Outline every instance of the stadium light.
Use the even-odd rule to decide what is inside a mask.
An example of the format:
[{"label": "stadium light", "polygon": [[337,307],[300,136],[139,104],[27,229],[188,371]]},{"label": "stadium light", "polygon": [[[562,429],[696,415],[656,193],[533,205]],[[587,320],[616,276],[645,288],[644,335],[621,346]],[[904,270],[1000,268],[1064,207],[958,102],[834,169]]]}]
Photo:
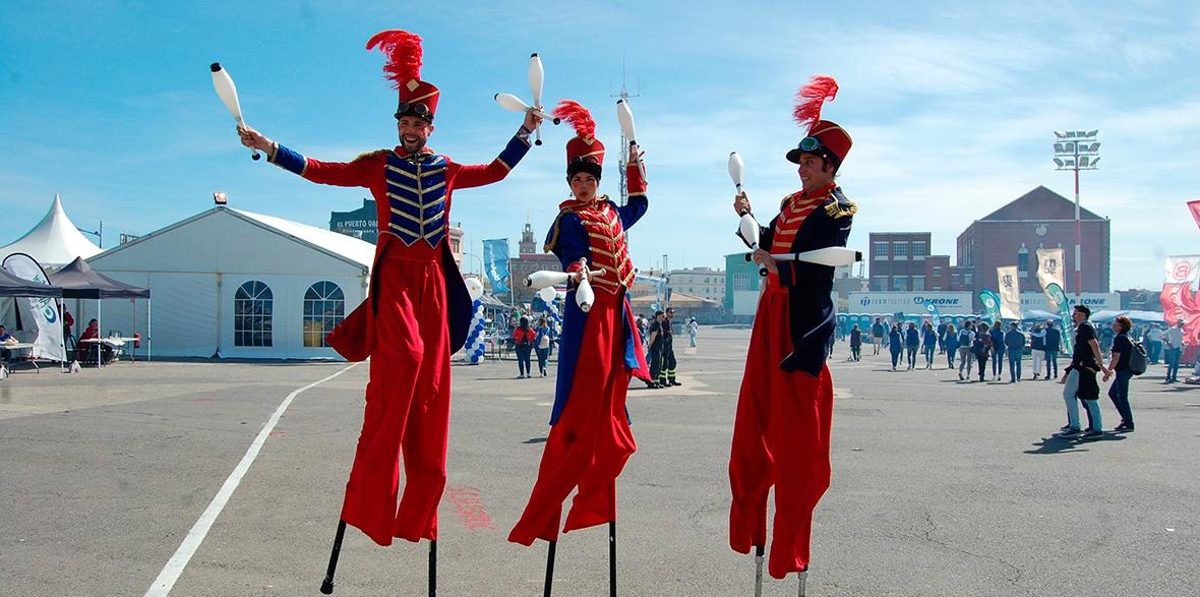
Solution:
[{"label": "stadium light", "polygon": [[[1097,140],[1098,130],[1089,131],[1055,131],[1055,136],[1060,142],[1053,143],[1054,155],[1053,159],[1057,170],[1069,170],[1074,171],[1076,240],[1075,249],[1075,291],[1077,299],[1081,297],[1082,287],[1081,262],[1081,235],[1080,199],[1079,170],[1096,170],[1098,166],[1100,144]],[[1062,139],[1072,139],[1063,144]]]}]

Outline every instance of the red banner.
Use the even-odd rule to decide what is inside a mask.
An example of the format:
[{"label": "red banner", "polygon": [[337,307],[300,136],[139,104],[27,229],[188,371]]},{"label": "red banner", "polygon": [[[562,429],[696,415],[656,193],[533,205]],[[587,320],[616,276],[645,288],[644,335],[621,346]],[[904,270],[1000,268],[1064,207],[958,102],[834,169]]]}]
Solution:
[{"label": "red banner", "polygon": [[1187,204],[1192,215],[1198,226],[1200,226],[1200,199],[1189,201]]}]

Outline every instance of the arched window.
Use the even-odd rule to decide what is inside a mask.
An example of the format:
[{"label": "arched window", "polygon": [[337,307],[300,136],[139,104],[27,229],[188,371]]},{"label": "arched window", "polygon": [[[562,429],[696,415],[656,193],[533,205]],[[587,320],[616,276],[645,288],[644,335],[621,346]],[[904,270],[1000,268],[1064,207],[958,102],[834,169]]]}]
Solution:
[{"label": "arched window", "polygon": [[267,347],[272,346],[273,311],[273,298],[272,291],[265,283],[252,280],[241,285],[235,293],[234,308],[234,346]]},{"label": "arched window", "polygon": [[303,339],[303,347],[327,347],[325,336],[344,320],[345,306],[345,301],[343,292],[337,284],[329,281],[321,281],[311,286],[307,291],[304,298]]}]

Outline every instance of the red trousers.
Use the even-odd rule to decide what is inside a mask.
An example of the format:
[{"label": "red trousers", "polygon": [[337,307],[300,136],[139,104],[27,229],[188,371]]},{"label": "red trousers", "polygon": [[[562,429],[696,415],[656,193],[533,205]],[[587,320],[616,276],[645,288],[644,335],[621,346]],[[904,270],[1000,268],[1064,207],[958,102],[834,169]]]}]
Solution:
[{"label": "red trousers", "polygon": [[[395,243],[378,262],[377,288],[371,290],[377,303],[374,321],[376,340],[371,358],[363,425],[346,491],[341,520],[359,529],[380,545],[391,545],[393,536],[412,541],[437,538],[437,508],[446,483],[446,461],[451,385],[445,285],[439,252],[418,241],[412,248]],[[406,480],[402,496],[397,507],[401,454]]]},{"label": "red trousers", "polygon": [[574,488],[579,488],[562,530],[568,532],[610,522],[616,519],[616,480],[628,459],[636,449],[626,410],[626,398],[631,374],[624,362],[625,341],[622,320],[624,306],[623,297],[599,290],[585,327],[569,399],[557,423],[551,428],[543,454],[537,479],[527,506],[507,540],[530,546],[535,539],[557,541],[563,503]]},{"label": "red trousers", "polygon": [[760,299],[738,401],[729,468],[732,497],[730,516],[730,547],[741,553],[748,553],[753,545],[765,545],[768,492],[775,485],[775,513],[768,568],[772,577],[784,578],[788,573],[807,569],[809,561],[813,510],[831,483],[830,440],[833,404],[833,383],[827,366],[818,377],[799,371],[790,373],[779,369],[779,363],[791,352],[787,290],[770,286]]}]

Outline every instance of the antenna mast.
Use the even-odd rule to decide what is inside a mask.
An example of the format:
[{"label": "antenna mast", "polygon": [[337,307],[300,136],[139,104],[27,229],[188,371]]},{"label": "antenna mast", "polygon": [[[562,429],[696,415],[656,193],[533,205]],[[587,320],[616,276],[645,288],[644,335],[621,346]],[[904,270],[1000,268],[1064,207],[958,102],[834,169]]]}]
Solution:
[{"label": "antenna mast", "polygon": [[[628,157],[628,149],[630,140],[626,138],[622,129],[621,142],[621,149],[619,153],[619,185],[620,205],[625,206],[628,201],[628,192],[626,174],[626,169]],[[626,85],[626,78],[625,57],[623,54],[622,59],[622,82],[620,90],[617,94],[610,94],[610,97],[616,97],[627,102],[629,98],[640,96],[640,93],[630,94]]]}]

